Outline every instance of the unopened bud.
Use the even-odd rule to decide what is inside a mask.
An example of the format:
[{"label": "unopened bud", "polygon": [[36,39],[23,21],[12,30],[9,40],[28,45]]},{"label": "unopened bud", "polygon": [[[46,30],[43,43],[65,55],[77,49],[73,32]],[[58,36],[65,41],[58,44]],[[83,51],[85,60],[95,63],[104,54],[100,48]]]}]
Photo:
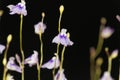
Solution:
[{"label": "unopened bud", "polygon": [[118,55],[118,50],[117,49],[113,51],[110,57],[113,59],[117,57]]},{"label": "unopened bud", "polygon": [[4,67],[5,66],[7,62],[7,61],[4,57],[3,62]]},{"label": "unopened bud", "polygon": [[62,4],[59,9],[60,10],[60,14],[62,14],[64,10],[64,6]]},{"label": "unopened bud", "polygon": [[10,33],[7,38],[7,42],[10,43],[12,39],[12,35]]}]

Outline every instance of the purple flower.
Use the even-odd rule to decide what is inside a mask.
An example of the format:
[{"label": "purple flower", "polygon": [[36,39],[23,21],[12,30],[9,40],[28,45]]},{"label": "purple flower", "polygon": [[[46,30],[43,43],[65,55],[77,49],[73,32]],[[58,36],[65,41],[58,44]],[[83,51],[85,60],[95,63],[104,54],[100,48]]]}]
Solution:
[{"label": "purple flower", "polygon": [[65,46],[73,45],[73,43],[74,42],[70,41],[69,36],[68,38],[66,31],[67,33],[67,29],[62,29],[60,33],[52,40],[52,43],[54,43],[58,44],[59,43]]},{"label": "purple flower", "polygon": [[25,2],[23,1],[21,2],[20,2],[16,5],[10,5],[6,6],[10,9],[10,13],[11,15],[16,14],[21,14],[25,16],[27,15],[27,10],[26,9]]},{"label": "purple flower", "polygon": [[37,34],[44,33],[44,32],[46,28],[46,25],[42,22],[40,22],[34,25],[35,33]]},{"label": "purple flower", "polygon": [[[55,68],[58,68],[60,64],[60,61],[58,57],[54,56],[53,55],[52,59],[42,65],[42,68],[53,69],[55,65]],[[55,60],[56,62],[56,67],[55,64]]]},{"label": "purple flower", "polygon": [[5,46],[1,44],[0,45],[0,54],[2,54],[5,49]]},{"label": "purple flower", "polygon": [[111,77],[110,72],[106,71],[105,71],[103,75],[100,80],[115,80]]},{"label": "purple flower", "polygon": [[7,69],[14,71],[16,71],[20,73],[22,72],[20,67],[19,66],[15,64],[15,58],[14,57],[10,57],[6,67],[7,67]]},{"label": "purple flower", "polygon": [[26,58],[24,64],[29,64],[29,67],[33,67],[32,66],[37,64],[38,62],[38,52],[34,50],[33,52],[35,53],[30,56],[31,57]]},{"label": "purple flower", "polygon": [[[64,69],[62,69],[62,72],[59,71],[61,70],[58,70],[58,71],[54,78],[56,80],[67,80],[67,78],[66,78],[64,73]],[[61,75],[59,74],[61,73]]]}]

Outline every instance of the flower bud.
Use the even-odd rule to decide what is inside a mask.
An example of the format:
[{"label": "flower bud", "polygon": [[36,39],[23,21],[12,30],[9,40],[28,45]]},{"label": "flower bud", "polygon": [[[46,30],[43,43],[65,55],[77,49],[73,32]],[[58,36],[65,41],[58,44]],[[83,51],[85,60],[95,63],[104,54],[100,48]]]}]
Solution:
[{"label": "flower bud", "polygon": [[12,35],[10,33],[7,38],[7,42],[10,43],[12,39]]},{"label": "flower bud", "polygon": [[3,62],[4,67],[5,66],[7,62],[7,61],[4,57]]},{"label": "flower bud", "polygon": [[60,10],[60,14],[62,14],[64,10],[64,6],[62,4],[59,9]]}]

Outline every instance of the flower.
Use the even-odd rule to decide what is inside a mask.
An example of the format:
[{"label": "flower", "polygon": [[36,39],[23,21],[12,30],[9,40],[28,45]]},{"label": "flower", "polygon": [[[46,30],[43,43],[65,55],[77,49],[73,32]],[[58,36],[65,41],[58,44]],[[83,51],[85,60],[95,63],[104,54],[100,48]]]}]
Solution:
[{"label": "flower", "polygon": [[115,80],[111,77],[110,72],[106,71],[105,71],[103,75],[100,80]]},{"label": "flower", "polygon": [[113,51],[110,57],[113,59],[117,57],[118,55],[118,49],[117,49],[113,50]]},{"label": "flower", "polygon": [[[42,68],[52,69],[55,68],[53,67],[58,68],[60,64],[60,61],[58,57],[54,56],[53,55],[52,59],[51,59],[47,62],[42,65]],[[56,61],[56,66],[55,64]]]},{"label": "flower", "polygon": [[17,65],[15,63],[15,58],[14,57],[10,57],[6,67],[7,67],[7,69],[14,71],[16,71],[20,73],[21,73],[21,68]]},{"label": "flower", "polygon": [[113,34],[114,30],[113,29],[109,27],[106,27],[102,30],[101,35],[102,37],[106,39],[108,38]]},{"label": "flower", "polygon": [[31,57],[26,58],[24,64],[29,64],[29,67],[31,67],[36,64],[38,63],[38,52],[34,50],[33,52],[35,53],[30,56]]},{"label": "flower", "polygon": [[12,75],[8,74],[7,73],[6,80],[14,80]]},{"label": "flower", "polygon": [[25,16],[27,15],[27,10],[26,9],[25,2],[23,1],[21,2],[20,2],[16,5],[10,5],[6,6],[10,9],[10,13],[11,15],[16,14],[21,14]]},{"label": "flower", "polygon": [[70,40],[66,33],[67,31],[68,30],[63,28],[59,34],[52,40],[52,43],[60,44],[59,43],[65,46],[72,45],[73,45],[73,42],[71,41]]},{"label": "flower", "polygon": [[1,44],[0,45],[0,54],[2,54],[5,49],[5,46]]},{"label": "flower", "polygon": [[120,22],[120,16],[118,15],[116,15],[116,19]]},{"label": "flower", "polygon": [[[67,78],[66,78],[64,73],[64,69],[62,69],[61,74],[61,79],[60,80],[67,80]],[[60,77],[60,70],[58,70],[58,71],[54,78],[55,80],[59,80]]]},{"label": "flower", "polygon": [[35,33],[37,34],[44,33],[44,32],[46,28],[46,25],[42,22],[40,22],[34,25]]}]

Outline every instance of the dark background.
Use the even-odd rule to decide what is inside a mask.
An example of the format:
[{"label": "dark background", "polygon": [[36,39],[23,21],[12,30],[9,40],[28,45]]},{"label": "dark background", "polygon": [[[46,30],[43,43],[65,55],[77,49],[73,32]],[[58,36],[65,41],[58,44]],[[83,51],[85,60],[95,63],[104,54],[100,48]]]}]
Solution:
[{"label": "dark background", "polygon": [[[26,7],[28,12],[28,16],[24,17],[23,28],[23,48],[25,52],[25,57],[27,57],[33,53],[33,49],[39,51],[40,44],[39,42],[39,38],[34,32],[34,24],[38,23],[41,19],[41,12],[45,12],[46,16],[45,17],[44,22],[47,26],[47,28],[44,34],[43,33],[44,51],[44,58],[43,63],[49,60],[53,55],[56,50],[56,44],[51,43],[53,38],[57,35],[57,30],[59,15],[59,7],[61,4],[64,5],[65,10],[64,10],[62,18],[61,27],[62,28],[66,28],[71,35],[70,39],[74,42],[74,45],[66,48],[65,53],[64,65],[63,66],[65,70],[65,74],[68,80],[90,80],[90,73],[89,66],[90,68],[89,59],[89,48],[92,46],[96,47],[97,44],[98,34],[100,23],[100,18],[104,16],[107,20],[107,24],[106,25],[110,26],[115,29],[115,32],[109,39],[105,40],[105,44],[102,46],[104,47],[108,46],[108,48],[109,46],[111,53],[114,49],[119,48],[120,42],[119,44],[120,38],[120,34],[119,36],[120,30],[120,24],[116,19],[115,17],[118,13],[120,16],[120,1],[118,0],[102,0],[92,1],[86,0],[76,1],[70,0],[72,1],[62,0],[64,1],[58,0],[26,0]],[[0,24],[0,43],[2,44],[6,44],[6,38],[8,34],[12,34],[13,35],[13,39],[11,43],[10,48],[8,52],[8,57],[10,56],[14,56],[16,52],[17,53],[20,54],[19,47],[19,25],[20,19],[19,15],[9,15],[9,10],[6,6],[10,4],[16,4],[21,1],[17,0],[0,0],[0,8],[4,10],[4,14],[1,19]],[[25,80],[29,78],[31,80],[37,80],[37,75],[36,66],[29,68],[27,65],[25,68]],[[112,77],[116,80],[118,80],[118,71],[119,65],[118,58],[117,58],[113,60],[112,73],[111,72]],[[41,80],[50,80],[52,75],[52,70],[42,69],[41,76]],[[104,59],[104,62],[102,66],[103,71],[107,71],[107,57],[104,52],[104,48],[102,50],[101,56],[102,55]],[[3,53],[0,57],[1,62],[0,71],[0,75],[2,80],[2,74],[3,68],[2,63]],[[11,71],[11,72],[15,77],[16,78],[20,78],[21,75],[19,73]]]}]

